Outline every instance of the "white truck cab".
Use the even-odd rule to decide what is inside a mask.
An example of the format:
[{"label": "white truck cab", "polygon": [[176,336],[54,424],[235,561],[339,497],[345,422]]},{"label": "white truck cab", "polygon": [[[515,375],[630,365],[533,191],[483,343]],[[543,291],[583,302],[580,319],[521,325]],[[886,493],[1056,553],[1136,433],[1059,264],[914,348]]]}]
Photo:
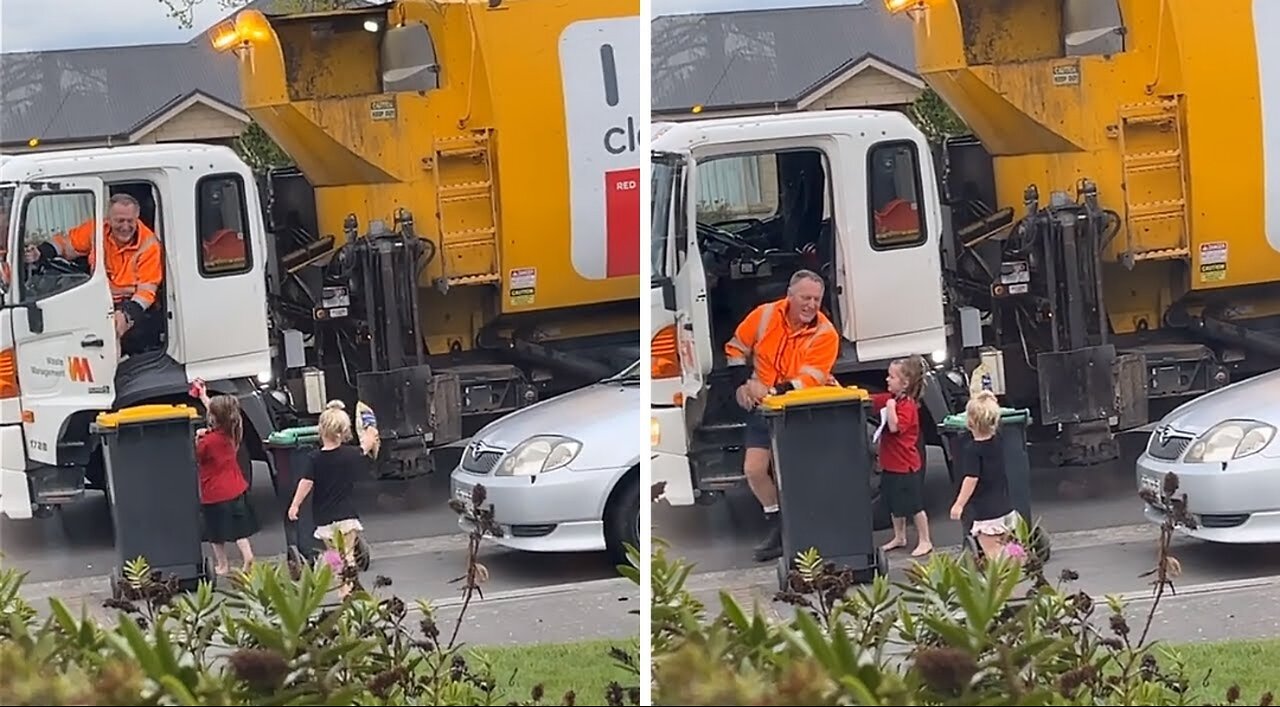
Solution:
[{"label": "white truck cab", "polygon": [[[673,506],[702,502],[741,482],[741,438],[745,413],[735,403],[723,349],[738,323],[757,305],[784,297],[791,274],[800,269],[816,271],[826,282],[825,312],[842,335],[841,352],[833,372],[841,382],[882,390],[888,362],[902,356],[926,356],[941,364],[947,353],[947,329],[944,317],[941,239],[944,221],[928,140],[903,114],[885,111],[840,110],[656,124],[652,134],[652,420],[652,482],[665,484],[664,500]],[[941,397],[924,401],[935,416],[943,414]]]},{"label": "white truck cab", "polygon": [[[88,430],[97,413],[139,404],[191,402],[187,392],[192,379],[205,379],[211,391],[240,395],[246,416],[246,440],[263,439],[270,431],[270,416],[258,390],[258,380],[271,371],[266,270],[269,260],[264,222],[253,173],[230,148],[195,144],[156,145],[30,153],[0,157],[0,321],[0,514],[12,519],[26,519],[79,497],[85,489],[104,486],[101,457]],[[157,234],[163,246],[165,276],[157,300],[166,325],[155,350],[120,359],[106,266],[56,259],[30,266],[24,257],[26,250],[85,222],[104,224],[107,202],[115,193],[128,193],[141,204],[140,221]],[[94,250],[103,253],[103,228],[95,228]]]}]

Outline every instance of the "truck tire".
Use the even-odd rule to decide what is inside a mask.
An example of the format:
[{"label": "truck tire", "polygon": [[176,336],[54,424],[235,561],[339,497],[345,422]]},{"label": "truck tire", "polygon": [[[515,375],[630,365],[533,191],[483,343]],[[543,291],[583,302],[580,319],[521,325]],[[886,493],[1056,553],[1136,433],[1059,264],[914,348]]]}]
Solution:
[{"label": "truck tire", "polygon": [[620,485],[605,510],[604,519],[606,546],[611,561],[615,566],[629,563],[626,545],[630,545],[638,550],[640,546],[640,507],[639,478],[638,474],[630,474],[620,481]]}]

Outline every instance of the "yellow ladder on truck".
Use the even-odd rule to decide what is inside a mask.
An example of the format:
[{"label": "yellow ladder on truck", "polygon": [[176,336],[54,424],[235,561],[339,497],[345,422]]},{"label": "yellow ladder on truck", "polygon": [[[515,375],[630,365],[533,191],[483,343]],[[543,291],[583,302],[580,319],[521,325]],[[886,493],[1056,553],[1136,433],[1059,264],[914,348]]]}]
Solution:
[{"label": "yellow ladder on truck", "polygon": [[1125,261],[1130,264],[1137,261],[1187,259],[1190,252],[1190,226],[1187,183],[1188,179],[1183,141],[1183,123],[1180,99],[1163,100],[1125,105],[1120,108],[1118,137],[1122,164],[1126,233]]},{"label": "yellow ladder on truck", "polygon": [[497,236],[497,217],[491,132],[486,129],[461,136],[437,139],[434,144],[434,155],[431,165],[436,191],[436,214],[445,281],[448,286],[492,284],[500,281]]}]

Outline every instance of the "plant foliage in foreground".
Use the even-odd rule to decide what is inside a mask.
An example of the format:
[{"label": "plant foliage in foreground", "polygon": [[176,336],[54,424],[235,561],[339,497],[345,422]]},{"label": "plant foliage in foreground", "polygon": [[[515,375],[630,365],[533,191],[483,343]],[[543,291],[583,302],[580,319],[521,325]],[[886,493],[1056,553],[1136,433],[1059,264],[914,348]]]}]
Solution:
[{"label": "plant foliage in foreground", "polygon": [[[19,594],[24,575],[9,569],[0,570],[0,705],[430,705],[639,704],[638,685],[609,684],[604,694],[550,696],[538,685],[527,695],[506,695],[501,688],[512,676],[495,674],[484,659],[466,660],[458,635],[471,599],[489,572],[477,560],[480,539],[492,522],[492,510],[468,511],[475,525],[462,584],[464,608],[453,627],[440,626],[430,603],[419,601],[411,606],[396,596],[377,596],[392,585],[387,577],[376,577],[372,591],[359,586],[341,603],[328,602],[340,579],[327,564],[304,568],[298,582],[281,566],[261,563],[217,592],[204,582],[192,593],[179,593],[176,582],[151,571],[141,559],[126,568],[119,588],[123,598],[106,602],[117,613],[114,626],[99,622],[83,611],[79,616],[55,597],[45,618]],[[611,656],[632,675],[639,675],[637,656],[618,647]],[[484,489],[475,487],[474,507],[483,506]],[[359,574],[353,567],[339,569],[351,579]]]},{"label": "plant foliage in foreground", "polygon": [[[1204,695],[1205,676],[1191,676],[1179,654],[1146,639],[1161,596],[1177,574],[1178,562],[1168,553],[1174,527],[1194,524],[1172,473],[1156,501],[1171,509],[1160,536],[1157,567],[1149,571],[1156,596],[1142,627],[1135,631],[1117,598],[1098,602],[1086,592],[1067,589],[1079,576],[1067,568],[1051,584],[1034,558],[1023,565],[1005,559],[980,562],[967,554],[956,557],[940,553],[909,571],[906,581],[854,586],[851,573],[824,561],[812,551],[799,556],[787,590],[774,598],[795,607],[794,619],[773,623],[761,612],[748,613],[734,598],[722,592],[720,613],[714,615],[684,588],[691,566],[668,557],[664,545],[655,539],[650,578],[652,589],[653,705],[1194,705],[1239,703],[1239,688],[1231,688],[1225,697]],[[1271,705],[1269,692],[1253,704]],[[1022,544],[1028,547],[1029,529],[1022,528]]]}]

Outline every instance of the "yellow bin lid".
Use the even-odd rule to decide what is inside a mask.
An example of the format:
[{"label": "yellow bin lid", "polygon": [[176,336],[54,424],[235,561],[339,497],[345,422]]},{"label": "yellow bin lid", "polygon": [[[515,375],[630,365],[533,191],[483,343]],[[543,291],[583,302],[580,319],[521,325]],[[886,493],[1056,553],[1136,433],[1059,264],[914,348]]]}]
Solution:
[{"label": "yellow bin lid", "polygon": [[105,428],[112,428],[124,425],[156,421],[182,419],[194,419],[198,417],[198,413],[196,409],[187,405],[174,405],[152,404],[130,407],[114,412],[104,412],[99,414],[96,419],[98,425]]},{"label": "yellow bin lid", "polygon": [[843,387],[839,386],[822,386],[788,391],[781,395],[774,395],[768,396],[762,400],[761,407],[768,410],[779,410],[790,407],[838,402],[862,401],[870,399],[869,391],[856,386]]}]

